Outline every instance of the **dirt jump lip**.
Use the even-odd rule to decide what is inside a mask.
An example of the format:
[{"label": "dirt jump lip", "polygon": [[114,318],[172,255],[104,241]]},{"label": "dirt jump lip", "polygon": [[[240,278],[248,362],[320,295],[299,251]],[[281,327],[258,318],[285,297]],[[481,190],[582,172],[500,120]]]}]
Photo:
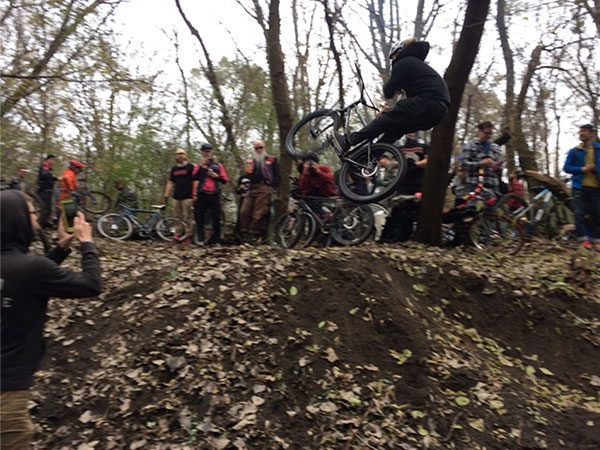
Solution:
[{"label": "dirt jump lip", "polygon": [[600,281],[600,270],[583,254],[537,248],[512,258],[491,258],[471,253],[427,248],[417,245],[317,249],[294,251],[264,247],[223,248],[212,258],[203,258],[209,250],[170,253],[168,245],[149,246],[142,242],[102,243],[101,250],[107,289],[101,298],[83,303],[79,301],[51,302],[46,359],[32,392],[34,421],[44,427],[35,444],[43,448],[76,447],[97,441],[122,448],[168,445],[178,448],[319,448],[327,441],[332,448],[445,448],[472,449],[476,447],[598,449],[598,336],[598,299],[583,294]]}]

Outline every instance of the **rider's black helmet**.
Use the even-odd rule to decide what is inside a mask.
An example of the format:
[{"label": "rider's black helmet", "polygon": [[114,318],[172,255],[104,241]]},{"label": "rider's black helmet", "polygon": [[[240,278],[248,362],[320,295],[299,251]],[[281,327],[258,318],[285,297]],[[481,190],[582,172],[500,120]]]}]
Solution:
[{"label": "rider's black helmet", "polygon": [[207,142],[201,144],[201,151],[210,150],[214,149],[213,148],[211,144]]}]

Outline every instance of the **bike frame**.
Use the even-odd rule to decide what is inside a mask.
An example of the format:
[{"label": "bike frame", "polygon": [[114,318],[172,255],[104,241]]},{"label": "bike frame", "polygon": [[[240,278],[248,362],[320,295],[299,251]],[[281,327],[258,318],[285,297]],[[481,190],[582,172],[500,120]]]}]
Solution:
[{"label": "bike frame", "polygon": [[[151,210],[133,209],[123,206],[122,205],[123,210],[122,214],[133,222],[139,229],[145,233],[150,234],[156,225],[161,219],[162,217],[159,211],[155,210]],[[142,222],[136,215],[138,213],[145,213],[150,215],[146,221]]]},{"label": "bike frame", "polygon": [[[510,215],[517,220],[527,217],[533,224],[538,224],[547,214],[550,208],[551,201],[554,197],[553,193],[548,188],[544,188],[535,196],[527,207],[517,209]],[[538,211],[543,211],[543,212],[538,219]]]}]

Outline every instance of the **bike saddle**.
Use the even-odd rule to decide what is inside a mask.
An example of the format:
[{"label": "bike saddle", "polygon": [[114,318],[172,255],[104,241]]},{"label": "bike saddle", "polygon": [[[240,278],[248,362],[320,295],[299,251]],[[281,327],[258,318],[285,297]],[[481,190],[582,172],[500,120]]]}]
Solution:
[{"label": "bike saddle", "polygon": [[166,208],[166,205],[151,205],[151,207],[152,209],[163,210]]}]

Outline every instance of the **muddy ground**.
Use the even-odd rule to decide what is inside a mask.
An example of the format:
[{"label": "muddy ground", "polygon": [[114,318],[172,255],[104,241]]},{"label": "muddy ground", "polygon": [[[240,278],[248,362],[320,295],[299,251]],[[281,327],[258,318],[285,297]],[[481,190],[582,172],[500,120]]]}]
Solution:
[{"label": "muddy ground", "polygon": [[[145,242],[113,243],[99,240],[106,291],[97,299],[51,301],[47,326],[47,354],[32,393],[32,415],[37,427],[35,448],[66,449],[466,449],[600,449],[600,256],[547,243],[534,243],[516,257],[484,256],[462,250],[427,249],[416,244],[288,251],[269,247],[201,249]],[[77,267],[76,256],[68,264]]]}]

